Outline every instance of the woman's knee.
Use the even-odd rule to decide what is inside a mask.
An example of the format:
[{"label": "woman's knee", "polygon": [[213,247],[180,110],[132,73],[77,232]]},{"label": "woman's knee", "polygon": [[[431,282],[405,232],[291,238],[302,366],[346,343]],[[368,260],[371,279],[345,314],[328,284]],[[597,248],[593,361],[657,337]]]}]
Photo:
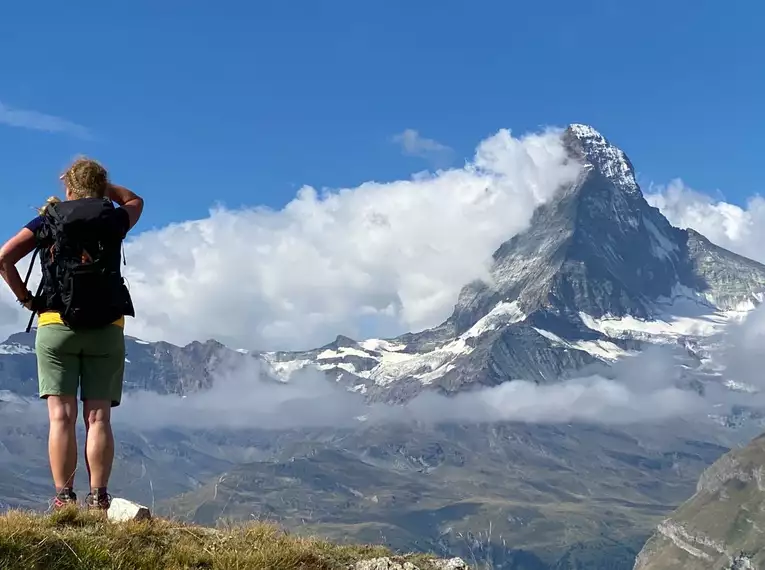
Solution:
[{"label": "woman's knee", "polygon": [[84,406],[84,418],[87,425],[90,426],[97,424],[110,424],[111,408],[111,401],[85,401]]},{"label": "woman's knee", "polygon": [[51,423],[63,424],[67,426],[75,424],[77,419],[77,404],[76,397],[66,396],[48,396],[47,401],[48,405],[49,419]]}]

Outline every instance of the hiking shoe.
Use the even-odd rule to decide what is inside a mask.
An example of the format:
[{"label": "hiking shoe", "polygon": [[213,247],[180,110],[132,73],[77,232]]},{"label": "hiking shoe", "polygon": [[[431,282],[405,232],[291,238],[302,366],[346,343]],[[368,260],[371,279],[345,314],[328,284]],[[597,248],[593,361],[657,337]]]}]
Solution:
[{"label": "hiking shoe", "polygon": [[73,491],[69,490],[65,490],[56,494],[53,500],[52,504],[53,510],[58,510],[73,505],[77,505],[77,496]]},{"label": "hiking shoe", "polygon": [[104,493],[96,495],[92,493],[89,493],[86,498],[86,505],[89,510],[101,510],[105,511],[109,509],[112,497],[108,493]]}]

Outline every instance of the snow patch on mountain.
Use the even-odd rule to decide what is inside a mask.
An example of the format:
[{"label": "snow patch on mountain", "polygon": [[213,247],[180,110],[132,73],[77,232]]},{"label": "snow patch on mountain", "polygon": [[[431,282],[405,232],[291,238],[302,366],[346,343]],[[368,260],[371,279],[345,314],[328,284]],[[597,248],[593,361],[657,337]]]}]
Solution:
[{"label": "snow patch on mountain", "polygon": [[0,355],[14,355],[31,354],[35,353],[34,348],[17,343],[8,343],[4,344],[0,344]]},{"label": "snow patch on mountain", "polygon": [[620,358],[631,354],[615,344],[611,342],[603,340],[589,341],[567,341],[549,331],[534,327],[535,331],[557,345],[585,352],[597,358],[608,361],[614,361]]},{"label": "snow patch on mountain", "polygon": [[316,358],[319,360],[324,360],[342,358],[348,356],[356,356],[364,358],[368,358],[371,356],[366,352],[350,347],[341,346],[336,350],[327,349],[318,354]]},{"label": "snow patch on mountain", "polygon": [[680,339],[690,337],[704,338],[719,334],[727,326],[733,323],[742,321],[759,304],[755,294],[751,300],[737,304],[729,309],[720,309],[710,302],[707,296],[684,285],[675,284],[669,296],[659,297],[655,302],[656,313],[653,318],[643,319],[630,315],[618,317],[611,315],[597,318],[584,312],[579,312],[579,316],[585,326],[610,338],[642,340],[662,344],[675,343]]},{"label": "snow patch on mountain", "polygon": [[368,339],[359,343],[365,350],[374,351],[397,352],[405,349],[407,345],[401,344],[395,344],[385,340],[377,339]]},{"label": "snow patch on mountain", "polygon": [[350,373],[357,376],[367,376],[368,373],[361,371],[357,371],[356,366],[352,363],[339,362],[341,363],[329,364],[320,364],[316,367],[320,370],[327,370],[340,369]]},{"label": "snow patch on mountain", "polygon": [[507,302],[502,301],[498,303],[494,308],[467,331],[461,335],[461,339],[476,338],[504,326],[522,321],[527,317],[520,308],[517,301]]},{"label": "snow patch on mountain", "polygon": [[470,354],[474,349],[466,343],[463,338],[458,338],[443,346],[427,353],[411,354],[402,354],[398,361],[384,360],[369,373],[369,378],[382,387],[402,378],[409,377],[418,379],[426,385],[450,370],[449,364],[457,357]]},{"label": "snow patch on mountain", "polygon": [[290,379],[293,374],[309,366],[313,365],[313,361],[309,359],[300,359],[280,361],[276,360],[271,353],[261,355],[265,363],[270,369],[271,375],[278,380],[286,382]]},{"label": "snow patch on mountain", "polygon": [[686,337],[707,337],[718,334],[728,325],[743,318],[747,312],[739,311],[719,311],[712,310],[705,314],[688,315],[667,313],[650,320],[637,318],[632,316],[596,318],[585,313],[579,313],[582,322],[589,328],[605,335],[610,338],[643,340],[663,344],[675,343],[680,339]]}]

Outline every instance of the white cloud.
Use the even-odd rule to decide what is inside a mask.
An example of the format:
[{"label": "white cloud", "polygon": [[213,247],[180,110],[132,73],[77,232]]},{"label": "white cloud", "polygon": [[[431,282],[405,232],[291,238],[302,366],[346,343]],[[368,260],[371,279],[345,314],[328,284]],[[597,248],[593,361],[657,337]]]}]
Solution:
[{"label": "white cloud", "polygon": [[146,430],[174,427],[194,429],[217,428],[248,428],[281,429],[323,427],[346,427],[358,425],[357,417],[365,413],[366,404],[362,397],[326,380],[322,372],[314,369],[306,369],[292,376],[289,383],[262,379],[258,360],[217,373],[211,389],[193,393],[181,398],[175,395],[159,395],[153,392],[127,393],[123,399],[124,412],[115,421]]},{"label": "white cloud", "polygon": [[21,328],[21,311],[12,304],[13,300],[12,295],[4,283],[0,283],[3,289],[0,295],[0,324],[0,331],[7,333],[4,335],[0,334],[3,339],[14,332],[18,332]]},{"label": "white cloud", "polygon": [[728,407],[735,397],[720,390],[709,390],[704,396],[683,386],[683,369],[678,366],[670,349],[655,348],[624,361],[604,375],[594,374],[547,385],[518,380],[449,397],[430,391],[423,392],[405,405],[368,404],[360,394],[349,392],[339,384],[327,382],[318,370],[307,368],[292,376],[288,384],[262,379],[257,359],[231,367],[223,363],[210,390],[181,397],[144,392],[126,395],[120,421],[144,429],[155,429],[169,426],[191,428],[252,428],[279,429],[325,427],[351,427],[359,423],[358,417],[364,416],[366,424],[403,422],[434,423],[487,423],[513,421],[554,424],[578,422],[620,425],[691,417],[702,419],[705,414],[721,410],[714,405],[722,403]]},{"label": "white cloud", "polygon": [[535,207],[550,198],[559,186],[575,179],[580,165],[568,161],[557,131],[547,131],[516,138],[503,129],[479,145],[473,162],[461,168],[384,184],[371,182],[322,194],[306,186],[280,211],[257,208],[240,210],[214,209],[208,218],[173,225],[138,235],[126,245],[128,265],[126,273],[137,308],[137,319],[129,322],[129,333],[149,340],[162,339],[177,343],[214,338],[239,348],[288,349],[319,346],[341,333],[353,337],[391,335],[435,325],[449,316],[462,285],[485,274],[493,252],[506,239],[526,228]]},{"label": "white cloud", "polygon": [[407,129],[402,132],[392,137],[393,142],[399,144],[404,154],[417,157],[423,158],[430,161],[436,166],[444,166],[450,162],[454,153],[453,149],[435,140],[421,136],[417,130],[411,129]]},{"label": "white cloud", "polygon": [[688,387],[684,369],[678,366],[678,357],[682,357],[682,351],[670,347],[654,346],[637,355],[625,358],[609,368],[604,365],[581,371],[579,377],[541,385],[525,380],[508,381],[496,386],[463,392],[451,397],[427,391],[408,404],[407,413],[425,422],[501,422],[512,421],[554,424],[578,422],[620,425],[693,417],[700,419],[714,409],[714,404],[727,401],[721,390],[711,390],[703,396]]},{"label": "white cloud", "polygon": [[683,228],[691,228],[702,234],[714,243],[739,254],[761,262],[765,262],[765,249],[761,248],[765,240],[765,199],[758,195],[749,198],[745,208],[719,200],[714,200],[708,195],[696,191],[686,186],[681,179],[676,179],[665,187],[657,187],[650,193],[646,193],[646,199],[663,213],[673,225]]},{"label": "white cloud", "polygon": [[513,421],[554,424],[576,422],[612,424],[626,424],[656,421],[679,417],[698,416],[700,412],[711,410],[711,406],[700,396],[693,392],[670,386],[648,391],[639,391],[619,381],[594,376],[589,378],[574,379],[548,385],[539,385],[526,381],[507,382],[495,387],[462,394],[450,398],[430,392],[424,394],[413,401],[409,408],[424,421],[439,422],[500,422]]},{"label": "white cloud", "polygon": [[67,133],[82,138],[91,138],[91,132],[85,127],[66,119],[42,113],[37,111],[21,109],[10,107],[0,102],[0,124],[15,127],[59,133]]},{"label": "white cloud", "polygon": [[[748,390],[755,390],[759,392],[765,390],[765,379],[762,375],[762,371],[765,364],[765,304],[750,312],[741,322],[734,322],[726,327],[720,334],[711,353],[714,362],[724,369],[725,378]],[[747,396],[746,404],[751,404],[751,396]]]}]

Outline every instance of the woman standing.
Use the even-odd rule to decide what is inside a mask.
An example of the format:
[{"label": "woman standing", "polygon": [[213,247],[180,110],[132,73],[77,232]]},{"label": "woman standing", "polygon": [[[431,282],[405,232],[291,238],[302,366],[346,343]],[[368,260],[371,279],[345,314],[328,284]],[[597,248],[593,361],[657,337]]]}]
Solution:
[{"label": "woman standing", "polygon": [[[105,169],[96,161],[82,158],[75,161],[61,177],[65,187],[65,201],[51,197],[37,216],[0,248],[0,274],[23,306],[39,313],[35,344],[40,398],[47,400],[49,416],[49,460],[56,490],[55,508],[77,502],[73,487],[77,458],[75,427],[78,411],[77,396],[79,388],[86,431],[85,457],[91,487],[86,503],[89,508],[108,509],[111,500],[107,490],[114,456],[114,443],[111,425],[111,408],[120,405],[125,360],[124,316],[134,316],[132,302],[120,272],[122,241],[141,216],[144,201],[128,189],[110,183]],[[16,267],[18,262],[36,248],[40,253],[42,276],[40,295],[34,296],[27,290]],[[115,209],[112,200],[121,206]]]}]

